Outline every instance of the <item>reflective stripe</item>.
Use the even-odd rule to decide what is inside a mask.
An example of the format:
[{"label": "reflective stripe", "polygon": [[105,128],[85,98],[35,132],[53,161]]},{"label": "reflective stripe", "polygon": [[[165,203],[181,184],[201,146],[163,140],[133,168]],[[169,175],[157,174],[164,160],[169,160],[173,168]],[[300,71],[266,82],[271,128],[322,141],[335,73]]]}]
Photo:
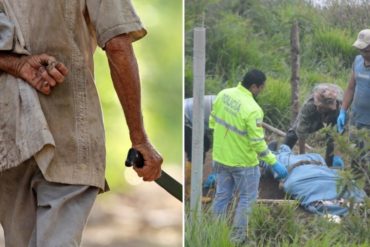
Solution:
[{"label": "reflective stripe", "polygon": [[259,153],[258,157],[259,155],[259,158],[262,158],[266,156],[271,152],[269,151],[271,150],[267,149],[265,150],[260,153]]},{"label": "reflective stripe", "polygon": [[252,138],[249,140],[257,142],[259,141],[263,141],[265,139],[263,138]]},{"label": "reflective stripe", "polygon": [[215,121],[229,130],[230,130],[235,133],[240,135],[243,136],[247,135],[247,131],[243,131],[238,129],[234,126],[229,124],[222,119],[219,118],[212,114],[211,115],[215,120]]}]

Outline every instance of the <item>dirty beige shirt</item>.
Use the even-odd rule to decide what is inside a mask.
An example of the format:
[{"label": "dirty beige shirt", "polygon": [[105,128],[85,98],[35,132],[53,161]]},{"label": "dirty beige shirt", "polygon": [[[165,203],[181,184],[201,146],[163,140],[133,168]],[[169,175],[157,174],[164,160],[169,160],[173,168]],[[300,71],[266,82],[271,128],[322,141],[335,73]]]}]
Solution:
[{"label": "dirty beige shirt", "polygon": [[45,53],[53,56],[67,66],[69,73],[64,83],[56,87],[49,96],[38,94],[42,109],[55,142],[54,156],[49,159],[42,158],[43,156],[38,154],[34,156],[42,172],[47,180],[61,183],[90,185],[104,188],[105,152],[105,141],[102,114],[94,81],[93,62],[93,54],[97,45],[104,48],[106,42],[113,37],[123,33],[130,33],[135,39],[139,39],[146,33],[129,0],[25,0],[2,0],[8,9],[13,12],[17,21],[16,25],[21,30],[27,50],[32,54],[38,54]]}]

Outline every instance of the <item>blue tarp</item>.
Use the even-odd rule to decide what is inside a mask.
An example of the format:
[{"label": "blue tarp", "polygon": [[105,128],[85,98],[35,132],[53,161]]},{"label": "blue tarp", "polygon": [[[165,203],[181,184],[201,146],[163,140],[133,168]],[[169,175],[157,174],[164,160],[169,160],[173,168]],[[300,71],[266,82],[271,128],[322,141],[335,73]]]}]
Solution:
[{"label": "blue tarp", "polygon": [[[338,170],[329,168],[325,162],[321,155],[314,153],[310,154],[294,155],[289,147],[285,145],[281,145],[280,149],[276,153],[278,160],[290,170],[288,177],[284,181],[283,187],[286,193],[287,193],[300,202],[301,206],[313,213],[322,214],[330,214],[342,216],[348,213],[347,205],[338,201],[341,199],[350,199],[361,203],[366,195],[364,191],[352,186],[351,187],[352,191],[343,191],[343,188],[339,188],[337,183],[340,178]],[[304,165],[301,165],[294,167],[294,164],[304,161]]]}]

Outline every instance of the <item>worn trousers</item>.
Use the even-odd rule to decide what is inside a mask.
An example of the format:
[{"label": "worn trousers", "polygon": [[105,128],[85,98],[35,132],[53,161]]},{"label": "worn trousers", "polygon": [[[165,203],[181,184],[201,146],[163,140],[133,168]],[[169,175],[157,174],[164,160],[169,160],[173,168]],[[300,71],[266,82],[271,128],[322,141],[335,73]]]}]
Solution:
[{"label": "worn trousers", "polygon": [[75,247],[80,246],[82,236],[82,232],[86,224],[88,216],[99,191],[98,188],[84,185],[72,185],[48,182],[44,178],[35,161],[32,159],[25,162],[19,166],[0,173],[0,222],[4,230],[5,242],[5,247]]},{"label": "worn trousers", "polygon": [[232,167],[220,164],[217,161],[215,165],[215,170],[217,174],[216,185],[216,192],[214,201],[212,207],[213,214],[218,218],[224,218],[227,214],[227,210],[232,198],[237,198],[233,196],[239,195],[239,200],[236,207],[233,222],[234,234],[237,234],[239,238],[245,238],[248,224],[248,215],[251,211],[252,205],[257,199],[260,176],[260,171],[258,166],[252,167]]}]

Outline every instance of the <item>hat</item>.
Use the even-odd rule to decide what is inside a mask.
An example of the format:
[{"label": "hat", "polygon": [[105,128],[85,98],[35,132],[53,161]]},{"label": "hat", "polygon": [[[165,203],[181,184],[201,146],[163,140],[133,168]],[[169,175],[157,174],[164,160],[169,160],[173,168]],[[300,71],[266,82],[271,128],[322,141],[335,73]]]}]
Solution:
[{"label": "hat", "polygon": [[360,31],[358,35],[357,39],[353,44],[353,46],[359,49],[363,49],[370,45],[370,29],[365,29],[361,31]]},{"label": "hat", "polygon": [[313,91],[314,104],[317,106],[321,106],[331,110],[336,110],[337,108],[337,99],[339,95],[340,92],[338,91],[336,87],[333,87],[327,84],[323,84],[323,85],[316,86]]}]

